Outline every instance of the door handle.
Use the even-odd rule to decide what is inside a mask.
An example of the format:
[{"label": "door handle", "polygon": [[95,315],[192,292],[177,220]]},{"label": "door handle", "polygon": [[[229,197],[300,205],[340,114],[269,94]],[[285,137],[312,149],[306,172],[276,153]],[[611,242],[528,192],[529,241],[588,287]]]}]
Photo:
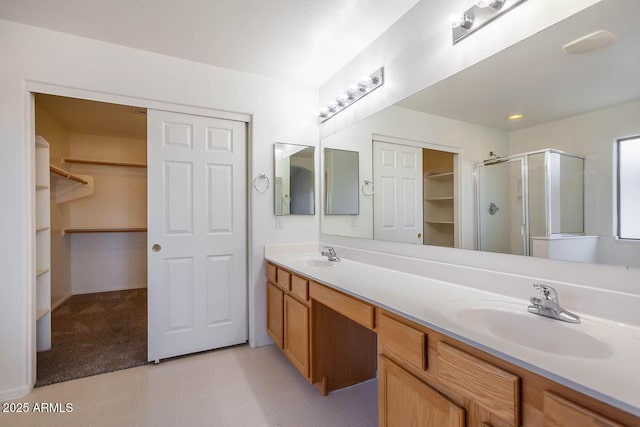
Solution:
[{"label": "door handle", "polygon": [[417,236],[418,239],[422,238],[422,234],[420,233],[418,233]]},{"label": "door handle", "polygon": [[161,249],[161,245],[157,244],[154,244],[151,249],[152,249],[153,252],[160,252],[162,248]]}]

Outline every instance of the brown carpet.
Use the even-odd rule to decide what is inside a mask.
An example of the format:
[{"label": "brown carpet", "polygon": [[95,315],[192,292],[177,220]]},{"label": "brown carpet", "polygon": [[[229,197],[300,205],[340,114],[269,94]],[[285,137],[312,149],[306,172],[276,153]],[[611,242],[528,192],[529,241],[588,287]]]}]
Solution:
[{"label": "brown carpet", "polygon": [[37,353],[37,378],[36,387],[83,377],[139,366],[147,363],[147,289],[136,289],[132,290],[107,292],[72,296],[52,312],[52,350]]}]

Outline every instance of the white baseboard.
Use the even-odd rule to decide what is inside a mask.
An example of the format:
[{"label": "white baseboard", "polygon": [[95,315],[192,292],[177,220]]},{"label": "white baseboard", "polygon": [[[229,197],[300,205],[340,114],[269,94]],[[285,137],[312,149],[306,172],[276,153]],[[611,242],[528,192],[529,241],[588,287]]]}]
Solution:
[{"label": "white baseboard", "polygon": [[12,389],[0,391],[0,402],[11,400],[23,397],[30,393],[33,389],[33,385],[25,385],[20,387]]},{"label": "white baseboard", "polygon": [[140,284],[134,285],[119,287],[115,287],[94,289],[88,289],[72,290],[72,295],[77,295],[97,293],[105,292],[120,291],[127,290],[142,289],[147,288],[147,284]]},{"label": "white baseboard", "polygon": [[51,305],[51,311],[55,310],[55,309],[63,303],[74,294],[70,293],[68,293],[68,294],[64,296],[57,301]]}]

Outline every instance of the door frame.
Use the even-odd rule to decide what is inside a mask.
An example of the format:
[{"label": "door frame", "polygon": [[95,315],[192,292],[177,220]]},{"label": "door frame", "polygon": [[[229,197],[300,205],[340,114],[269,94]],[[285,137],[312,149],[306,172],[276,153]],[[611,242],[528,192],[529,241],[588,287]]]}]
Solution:
[{"label": "door frame", "polygon": [[[462,248],[462,235],[461,231],[463,227],[463,219],[461,205],[463,202],[462,197],[462,181],[461,177],[462,167],[463,149],[460,147],[456,147],[416,140],[402,138],[372,133],[371,140],[371,146],[373,151],[373,142],[376,141],[400,145],[411,146],[423,149],[428,149],[446,152],[454,154],[453,164],[454,168],[454,220],[457,226],[454,229],[454,244],[456,248]],[[372,166],[372,174],[373,172],[373,164]]]},{"label": "door frame", "polygon": [[[33,141],[35,134],[35,93],[54,95],[142,108],[158,110],[244,122],[247,128],[246,137],[246,178],[249,183],[253,164],[253,151],[252,118],[251,114],[229,112],[202,107],[134,97],[25,80],[23,86],[26,107],[25,116],[25,145],[26,161],[24,170],[27,186],[26,206],[28,214],[28,221],[25,238],[27,258],[25,284],[26,282],[27,322],[26,334],[27,340],[27,382],[31,390],[36,381],[36,332],[35,307],[36,303],[35,282],[36,267],[35,262],[35,201],[32,191],[35,180],[35,148]],[[246,197],[246,238],[247,250],[245,264],[247,271],[247,320],[249,343],[255,347],[254,289],[248,284],[253,283],[254,277],[250,262],[253,249],[253,242],[251,194],[248,185]]]}]

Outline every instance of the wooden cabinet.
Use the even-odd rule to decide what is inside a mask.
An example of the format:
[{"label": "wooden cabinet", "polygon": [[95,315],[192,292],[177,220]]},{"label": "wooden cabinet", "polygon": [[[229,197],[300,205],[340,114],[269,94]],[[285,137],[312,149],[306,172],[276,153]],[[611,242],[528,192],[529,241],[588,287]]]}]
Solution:
[{"label": "wooden cabinet", "polygon": [[604,427],[640,427],[640,418],[611,406],[434,330],[347,294],[276,266],[269,263],[267,267],[268,332],[283,352],[308,381],[319,386],[323,394],[373,378],[379,373],[379,426],[392,426],[549,427],[597,426]]},{"label": "wooden cabinet", "polygon": [[[394,382],[407,381],[405,385],[394,385],[395,389],[409,387],[414,390],[431,390],[430,396],[436,394],[442,413],[445,402],[463,409],[464,419],[462,426],[492,427],[520,426],[520,377],[460,349],[444,341],[442,336],[421,326],[399,318],[386,312],[382,312],[379,317],[379,332],[380,366],[394,362],[394,371],[403,371],[404,375],[394,374]],[[405,411],[416,416],[428,416],[433,416],[432,404],[419,399],[413,398],[405,401]],[[384,399],[393,398],[388,390],[383,392],[381,385],[379,408],[380,420],[390,420],[388,411],[391,404]],[[395,425],[393,422],[381,423],[382,426]]]},{"label": "wooden cabinet", "polygon": [[427,346],[426,348],[427,337],[425,333],[421,331],[382,314],[379,321],[380,352],[386,354],[390,354],[419,369],[423,370],[427,370]]},{"label": "wooden cabinet", "polygon": [[284,343],[283,350],[292,363],[305,377],[309,378],[309,308],[289,295],[284,295]]},{"label": "wooden cabinet", "polygon": [[391,427],[421,426],[456,427],[465,427],[465,411],[436,390],[412,375],[390,360],[381,355],[379,362],[379,425]]},{"label": "wooden cabinet", "polygon": [[370,329],[374,329],[375,316],[374,307],[368,304],[317,283],[313,282],[310,285],[310,297],[314,300],[326,306],[348,318]]},{"label": "wooden cabinet", "polygon": [[511,426],[520,426],[520,378],[510,373],[439,340],[437,347],[438,353],[437,374],[440,381],[449,388],[461,394],[500,419],[505,421]]},{"label": "wooden cabinet", "polygon": [[543,393],[544,427],[565,427],[570,426],[593,427],[622,427],[622,425],[606,418],[589,410],[552,393],[546,391]]},{"label": "wooden cabinet", "polygon": [[284,320],[283,316],[284,293],[281,289],[269,282],[267,284],[267,332],[279,348],[283,349],[284,337]]},{"label": "wooden cabinet", "polygon": [[306,379],[310,381],[310,318],[308,298],[308,281],[284,269],[268,263],[267,268],[267,329],[268,333],[275,343],[289,359],[294,366],[301,372]]}]

